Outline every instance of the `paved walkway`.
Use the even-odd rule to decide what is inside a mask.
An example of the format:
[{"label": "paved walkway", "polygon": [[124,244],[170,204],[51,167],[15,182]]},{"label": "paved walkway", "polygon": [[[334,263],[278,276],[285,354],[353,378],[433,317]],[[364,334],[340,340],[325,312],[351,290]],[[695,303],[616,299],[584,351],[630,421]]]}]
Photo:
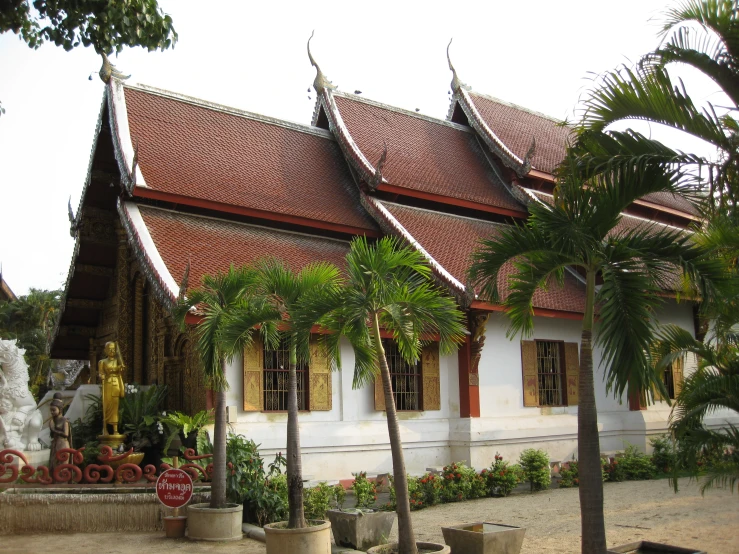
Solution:
[{"label": "paved walkway", "polygon": [[[640,482],[610,483],[605,484],[607,538],[608,546],[646,540],[705,550],[712,554],[739,554],[739,493],[732,494],[723,490],[709,491],[702,497],[694,484],[682,484],[680,494],[673,493],[666,480]],[[579,553],[580,530],[578,489],[553,489],[535,494],[520,491],[508,498],[478,500],[438,506],[413,513],[414,530],[419,539],[442,542],[441,526],[474,521],[489,521],[527,527],[527,532],[521,554]],[[31,535],[27,536],[0,536],[0,551],[4,554],[57,554],[61,552],[128,554],[148,554],[217,552],[223,554],[264,554],[266,549],[263,543],[247,538],[231,543],[195,543],[185,540],[164,539],[163,533],[112,534]]]}]

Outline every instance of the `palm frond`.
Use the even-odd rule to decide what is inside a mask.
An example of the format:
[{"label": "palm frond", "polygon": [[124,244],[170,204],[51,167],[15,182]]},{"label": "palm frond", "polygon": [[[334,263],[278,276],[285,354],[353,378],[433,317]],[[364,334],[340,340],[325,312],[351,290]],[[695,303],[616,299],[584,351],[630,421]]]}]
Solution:
[{"label": "palm frond", "polygon": [[676,86],[664,69],[653,68],[648,71],[640,68],[632,69],[624,66],[617,70],[606,73],[600,79],[597,86],[589,92],[582,102],[584,107],[581,122],[582,129],[602,131],[609,125],[618,121],[631,119],[655,122],[690,134],[726,151],[730,147],[721,121],[712,109],[698,110],[682,85]]}]

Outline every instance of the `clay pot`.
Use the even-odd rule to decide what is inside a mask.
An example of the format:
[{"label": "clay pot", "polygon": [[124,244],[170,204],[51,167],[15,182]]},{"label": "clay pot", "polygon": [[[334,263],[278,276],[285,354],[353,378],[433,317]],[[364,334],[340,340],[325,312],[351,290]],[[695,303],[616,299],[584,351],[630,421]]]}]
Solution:
[{"label": "clay pot", "polygon": [[163,519],[165,534],[166,538],[184,538],[187,525],[187,516],[164,516]]},{"label": "clay pot", "polygon": [[396,513],[370,510],[355,509],[346,511],[338,510],[327,510],[327,516],[330,521],[335,543],[341,546],[354,548],[356,550],[365,551],[371,547],[376,546],[386,541],[389,536],[396,518]]}]

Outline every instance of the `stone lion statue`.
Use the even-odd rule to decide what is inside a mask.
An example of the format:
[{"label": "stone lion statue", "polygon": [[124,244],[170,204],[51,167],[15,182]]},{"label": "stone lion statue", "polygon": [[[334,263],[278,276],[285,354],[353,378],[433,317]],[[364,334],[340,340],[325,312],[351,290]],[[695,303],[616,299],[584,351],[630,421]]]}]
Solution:
[{"label": "stone lion statue", "polygon": [[43,418],[28,387],[29,376],[27,363],[24,358],[25,349],[18,348],[16,340],[6,340],[0,339],[0,446],[11,449],[31,451],[42,450],[38,435],[43,425]]}]

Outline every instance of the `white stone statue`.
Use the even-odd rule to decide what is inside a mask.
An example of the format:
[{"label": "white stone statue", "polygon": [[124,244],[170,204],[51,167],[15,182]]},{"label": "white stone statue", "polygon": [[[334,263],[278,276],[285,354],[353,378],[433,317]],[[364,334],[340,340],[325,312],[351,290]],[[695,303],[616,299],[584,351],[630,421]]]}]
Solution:
[{"label": "white stone statue", "polygon": [[32,451],[38,451],[42,449],[39,440],[39,433],[43,425],[43,418],[28,387],[29,376],[27,363],[24,358],[25,350],[17,347],[16,340],[0,340],[0,447],[19,450]]}]

